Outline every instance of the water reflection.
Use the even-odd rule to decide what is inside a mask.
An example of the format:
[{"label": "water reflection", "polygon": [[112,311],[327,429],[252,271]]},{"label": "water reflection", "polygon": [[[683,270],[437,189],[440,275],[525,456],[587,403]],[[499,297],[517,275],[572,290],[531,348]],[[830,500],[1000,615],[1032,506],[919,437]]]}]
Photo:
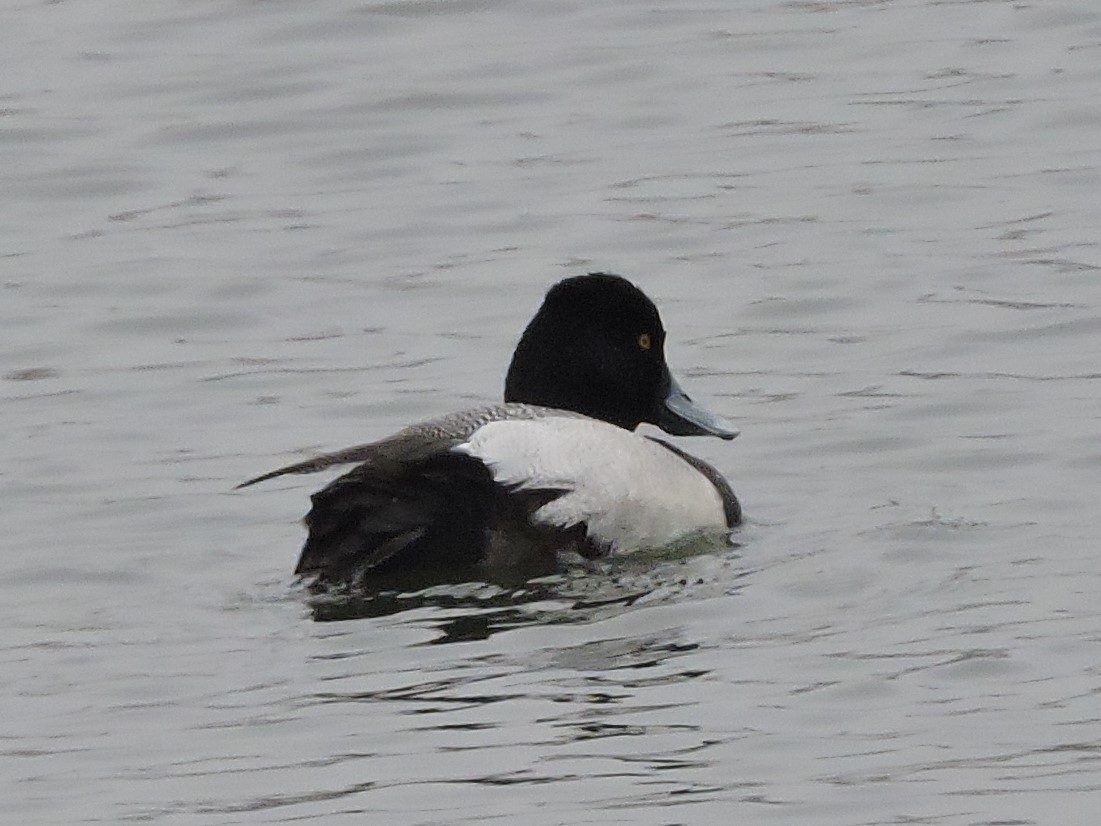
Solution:
[{"label": "water reflection", "polygon": [[[338,622],[385,617],[421,609],[432,609],[442,615],[426,623],[440,633],[429,644],[438,644],[484,640],[496,633],[530,625],[583,623],[631,606],[642,599],[663,600],[690,587],[701,585],[699,574],[687,575],[686,568],[693,558],[721,552],[727,562],[736,558],[729,543],[717,548],[713,541],[692,543],[611,562],[594,563],[586,561],[567,564],[557,573],[528,579],[504,576],[492,581],[446,581],[446,575],[437,576],[434,583],[389,580],[368,588],[307,586],[307,605],[315,622]],[[731,580],[728,571],[724,586],[729,589]]]},{"label": "water reflection", "polygon": [[510,588],[479,582],[435,586],[411,591],[385,589],[348,592],[323,591],[311,594],[307,601],[312,618],[318,622],[333,622],[383,617],[429,607],[446,615],[430,623],[440,632],[433,644],[483,640],[495,633],[532,624],[569,623],[591,620],[598,610],[617,606],[628,607],[652,590],[636,585],[626,585],[607,578],[602,584],[606,594],[599,596],[583,593],[591,588],[579,588],[576,577],[564,574],[532,581]]}]

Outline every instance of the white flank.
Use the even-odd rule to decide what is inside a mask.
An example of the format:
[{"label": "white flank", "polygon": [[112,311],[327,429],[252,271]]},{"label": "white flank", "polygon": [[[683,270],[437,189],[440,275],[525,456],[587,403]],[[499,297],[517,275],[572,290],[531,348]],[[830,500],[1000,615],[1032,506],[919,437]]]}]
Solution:
[{"label": "white flank", "polygon": [[660,547],[693,531],[725,529],[724,509],[719,493],[705,476],[660,444],[605,422],[581,418],[550,417],[532,421],[508,420],[491,422],[477,429],[466,442],[454,449],[482,460],[492,472],[497,483],[524,489],[566,489],[567,493],[534,512],[534,523],[565,528],[586,522],[589,537],[611,544],[615,551],[630,551],[645,547]]}]

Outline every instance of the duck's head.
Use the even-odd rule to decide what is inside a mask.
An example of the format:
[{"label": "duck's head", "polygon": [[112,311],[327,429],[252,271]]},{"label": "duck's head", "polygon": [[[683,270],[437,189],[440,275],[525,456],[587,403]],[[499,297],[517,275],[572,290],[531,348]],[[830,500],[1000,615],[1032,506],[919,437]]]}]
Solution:
[{"label": "duck's head", "polygon": [[553,287],[518,342],[506,379],[505,401],[527,403],[578,412],[632,430],[643,422],[654,424],[672,435],[712,435],[732,440],[739,432],[730,423],[695,404],[681,389],[671,374],[664,356],[665,331],[655,305],[641,290],[619,275],[596,273],[564,279]]}]

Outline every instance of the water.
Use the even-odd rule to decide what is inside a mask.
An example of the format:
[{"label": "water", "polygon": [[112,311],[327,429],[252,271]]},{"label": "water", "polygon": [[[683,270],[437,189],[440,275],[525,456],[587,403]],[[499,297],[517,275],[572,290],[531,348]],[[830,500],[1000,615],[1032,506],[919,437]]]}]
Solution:
[{"label": "water", "polygon": [[[1087,2],[695,2],[592,4],[412,0],[386,3],[11,3],[4,12],[0,115],[0,409],[5,425],[0,483],[6,574],[0,585],[3,819],[15,823],[557,823],[1086,824],[1101,810],[1096,527],[1101,278],[1097,89],[1101,87],[1101,12]],[[374,617],[323,623],[289,576],[303,534],[295,522],[320,479],[295,478],[234,494],[232,484],[287,461],[385,435],[406,422],[497,397],[513,342],[550,282],[594,268],[629,274],[659,302],[670,332],[669,357],[687,390],[741,426],[739,440],[686,443],[730,477],[750,517],[732,550],[629,565],[609,574],[538,583],[519,594],[482,586],[406,597]]]}]

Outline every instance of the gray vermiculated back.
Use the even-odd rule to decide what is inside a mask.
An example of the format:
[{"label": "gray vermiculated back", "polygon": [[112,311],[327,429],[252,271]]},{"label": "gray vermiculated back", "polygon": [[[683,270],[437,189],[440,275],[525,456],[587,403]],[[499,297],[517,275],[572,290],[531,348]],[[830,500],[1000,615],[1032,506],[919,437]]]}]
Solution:
[{"label": "gray vermiculated back", "polygon": [[466,439],[479,428],[490,422],[508,420],[531,420],[552,417],[586,418],[576,413],[520,403],[502,403],[461,411],[413,424],[382,440],[359,445],[328,453],[263,474],[238,485],[239,489],[283,475],[315,473],[334,466],[368,461],[399,462],[416,460],[448,449]]}]

